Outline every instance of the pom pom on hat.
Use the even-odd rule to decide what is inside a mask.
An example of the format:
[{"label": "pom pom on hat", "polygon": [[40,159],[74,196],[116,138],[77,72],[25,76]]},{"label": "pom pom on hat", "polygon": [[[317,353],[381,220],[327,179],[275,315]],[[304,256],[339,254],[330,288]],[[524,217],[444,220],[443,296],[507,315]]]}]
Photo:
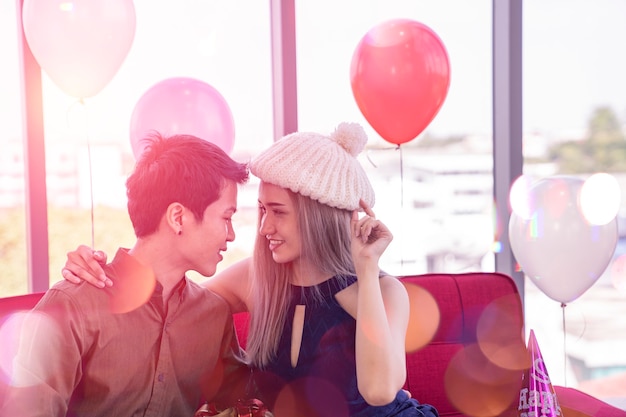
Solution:
[{"label": "pom pom on hat", "polygon": [[364,170],[356,158],[365,147],[367,140],[367,136],[361,125],[354,123],[341,123],[333,133],[328,136],[312,132],[296,132],[288,135],[273,143],[271,147],[252,159],[249,170],[262,181],[282,187],[311,198],[329,206],[349,210],[360,209],[359,200],[362,199],[372,208],[375,202],[374,191]]},{"label": "pom pom on hat", "polygon": [[329,137],[334,140],[350,154],[356,158],[365,147],[367,140],[367,135],[361,126],[355,123],[341,123]]}]

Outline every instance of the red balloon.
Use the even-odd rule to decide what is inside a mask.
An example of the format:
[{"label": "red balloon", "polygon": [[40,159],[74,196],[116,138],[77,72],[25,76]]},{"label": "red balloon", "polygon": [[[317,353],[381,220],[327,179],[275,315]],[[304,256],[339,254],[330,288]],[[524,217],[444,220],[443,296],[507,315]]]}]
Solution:
[{"label": "red balloon", "polygon": [[428,27],[418,22],[406,19],[396,19],[381,24],[370,30],[360,41],[353,56],[351,66],[351,86],[357,105],[366,119],[382,138],[389,142],[400,145],[416,138],[434,118],[444,102],[449,86],[450,72],[447,52],[439,37]]},{"label": "red balloon", "polygon": [[228,154],[232,151],[234,140],[234,123],[231,111],[225,99],[215,88],[204,82],[192,78],[178,77],[164,80],[154,85],[143,94],[136,104],[131,117],[130,134],[130,139],[134,155],[137,159],[147,144],[147,137],[152,133],[157,132],[165,136],[177,134],[186,134],[193,135],[217,145]]}]

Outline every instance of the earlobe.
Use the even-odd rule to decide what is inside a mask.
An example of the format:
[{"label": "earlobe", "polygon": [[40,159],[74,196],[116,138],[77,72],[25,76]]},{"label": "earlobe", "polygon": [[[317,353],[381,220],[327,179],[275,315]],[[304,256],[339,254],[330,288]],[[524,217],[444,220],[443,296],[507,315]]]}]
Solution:
[{"label": "earlobe", "polygon": [[174,232],[175,234],[180,235],[182,234],[183,221],[185,209],[184,206],[179,203],[175,202],[170,204],[167,209],[166,214],[167,222],[169,226]]}]

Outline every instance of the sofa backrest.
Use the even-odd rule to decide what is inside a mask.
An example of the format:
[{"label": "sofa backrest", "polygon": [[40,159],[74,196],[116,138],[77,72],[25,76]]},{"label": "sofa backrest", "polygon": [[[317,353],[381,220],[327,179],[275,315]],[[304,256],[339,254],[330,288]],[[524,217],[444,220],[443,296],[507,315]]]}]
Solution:
[{"label": "sofa backrest", "polygon": [[29,310],[35,306],[44,293],[30,293],[32,294],[19,295],[10,297],[0,298],[0,324],[11,314],[21,310]]},{"label": "sofa backrest", "polygon": [[[432,340],[424,347],[414,352],[407,353],[407,380],[405,386],[418,401],[435,405],[441,416],[476,415],[490,415],[485,410],[475,409],[491,402],[491,407],[509,408],[518,395],[521,371],[517,369],[502,370],[487,361],[478,343],[479,334],[483,334],[483,344],[496,343],[520,353],[518,348],[524,347],[522,303],[515,283],[509,276],[499,273],[471,273],[414,275],[401,278],[405,284],[417,285],[430,293],[439,307],[440,323]],[[409,328],[408,333],[418,330]]]}]

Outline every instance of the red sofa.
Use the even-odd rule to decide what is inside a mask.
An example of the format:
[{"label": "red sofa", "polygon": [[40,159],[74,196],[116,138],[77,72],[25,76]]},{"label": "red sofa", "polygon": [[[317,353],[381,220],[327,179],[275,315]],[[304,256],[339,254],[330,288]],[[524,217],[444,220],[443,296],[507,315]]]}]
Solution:
[{"label": "red sofa", "polygon": [[[414,352],[407,353],[407,379],[405,386],[417,400],[435,405],[442,417],[471,416],[475,417],[508,416],[522,416],[522,410],[518,410],[522,380],[521,359],[512,364],[510,358],[520,357],[519,349],[525,349],[522,305],[516,285],[510,276],[499,273],[474,272],[476,273],[444,274],[434,273],[402,277],[403,282],[426,290],[438,307],[439,324],[434,335],[427,345]],[[626,417],[626,412],[572,388],[553,386],[564,417],[592,416],[603,417]],[[491,351],[506,358],[500,360],[503,364],[518,365],[506,370],[489,363],[482,350],[490,351],[489,347],[481,349],[478,344],[479,335],[485,344],[491,343]],[[235,314],[235,324],[241,345],[245,347],[247,336],[247,313]],[[410,322],[409,332],[415,332],[414,327],[431,327],[430,317],[424,320],[418,317]],[[427,304],[430,299],[419,292],[409,291],[410,295],[417,295],[417,301]],[[426,308],[416,313],[432,311]]]},{"label": "red sofa", "polygon": [[[511,278],[503,274],[478,272],[458,274],[429,274],[401,277],[405,284],[418,286],[418,302],[412,304],[412,315],[417,312],[417,317],[410,322],[410,332],[415,333],[418,329],[431,327],[437,330],[427,344],[416,351],[407,353],[407,380],[405,386],[417,400],[435,405],[442,417],[451,416],[491,417],[497,415],[521,416],[523,410],[518,410],[522,372],[519,368],[519,347],[523,342],[523,318],[521,301],[515,284]],[[554,386],[564,417],[592,416],[605,417],[626,417],[626,412],[572,388]],[[40,298],[40,293],[0,299],[0,326],[9,313],[32,308]],[[245,347],[248,320],[246,314],[235,314],[235,324],[240,341]],[[0,401],[7,379],[2,377],[0,381]],[[437,311],[419,309],[429,304],[437,305]],[[440,316],[439,324],[433,327],[432,319]],[[493,357],[497,365],[487,360],[487,356]],[[414,312],[414,304],[420,304]]]}]

